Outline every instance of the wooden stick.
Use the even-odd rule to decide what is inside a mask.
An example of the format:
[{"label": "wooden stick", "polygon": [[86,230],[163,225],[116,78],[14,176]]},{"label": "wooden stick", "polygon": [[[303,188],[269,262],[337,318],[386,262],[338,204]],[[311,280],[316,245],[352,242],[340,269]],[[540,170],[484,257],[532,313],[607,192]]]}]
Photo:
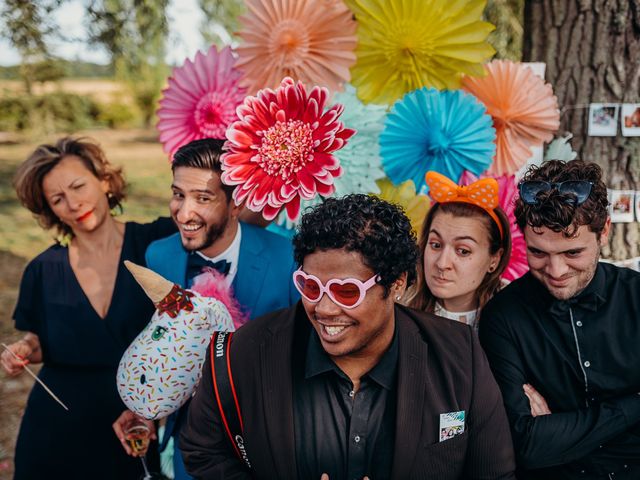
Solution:
[{"label": "wooden stick", "polygon": [[[45,390],[48,394],[62,406],[65,410],[69,411],[68,407],[53,393],[35,373],[26,366],[28,365],[23,365],[23,367]],[[22,359],[12,351],[9,348],[5,343],[0,343],[12,356],[22,362],[25,360]]]}]

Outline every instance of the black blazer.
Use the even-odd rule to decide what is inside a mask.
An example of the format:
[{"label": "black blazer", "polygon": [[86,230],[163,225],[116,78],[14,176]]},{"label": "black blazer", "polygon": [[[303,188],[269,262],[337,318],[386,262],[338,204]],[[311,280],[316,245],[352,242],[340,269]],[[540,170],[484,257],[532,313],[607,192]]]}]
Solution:
[{"label": "black blazer", "polygon": [[[394,479],[446,480],[451,479],[512,479],[515,466],[510,433],[501,395],[476,336],[469,326],[399,306],[395,310],[399,345],[396,428],[392,475]],[[191,403],[187,421],[181,432],[180,444],[187,471],[197,479],[296,479],[292,386],[292,362],[303,362],[310,325],[302,304],[293,307],[269,314],[242,327],[233,337],[230,349],[231,367],[243,417],[245,446],[254,470],[250,474],[233,452],[222,427],[213,391],[209,354],[203,370],[203,376]],[[461,410],[466,412],[465,433],[439,443],[439,414]]]}]

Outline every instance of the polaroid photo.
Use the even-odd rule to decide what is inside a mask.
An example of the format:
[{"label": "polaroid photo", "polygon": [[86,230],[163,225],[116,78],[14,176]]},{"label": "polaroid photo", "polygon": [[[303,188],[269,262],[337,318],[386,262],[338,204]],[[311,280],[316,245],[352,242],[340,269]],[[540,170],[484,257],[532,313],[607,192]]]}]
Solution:
[{"label": "polaroid photo", "polygon": [[616,136],[619,110],[619,104],[599,103],[591,103],[589,110],[588,136]]},{"label": "polaroid photo", "polygon": [[621,109],[621,128],[623,136],[631,137],[640,136],[640,103],[635,103],[631,104],[622,104]]},{"label": "polaroid photo", "polygon": [[612,223],[628,223],[634,221],[634,209],[635,205],[634,201],[635,197],[635,191],[631,190],[611,190],[610,214]]}]

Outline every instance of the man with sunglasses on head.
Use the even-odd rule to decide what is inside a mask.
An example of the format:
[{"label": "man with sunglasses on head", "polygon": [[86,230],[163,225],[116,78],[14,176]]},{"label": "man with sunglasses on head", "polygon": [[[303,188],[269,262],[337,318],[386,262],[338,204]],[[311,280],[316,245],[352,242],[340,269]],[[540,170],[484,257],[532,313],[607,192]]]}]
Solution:
[{"label": "man with sunglasses on head", "polygon": [[640,273],[599,262],[600,250],[607,242],[610,229],[607,194],[600,166],[576,160],[571,162],[550,161],[529,170],[519,186],[520,197],[516,202],[516,220],[525,237],[530,271],[497,294],[484,309],[480,326],[480,339],[502,391],[511,426],[517,458],[519,479],[640,479],[640,293]]},{"label": "man with sunglasses on head", "polygon": [[[515,466],[509,429],[500,394],[478,341],[469,326],[403,307],[396,303],[415,279],[418,250],[409,220],[399,208],[372,196],[352,195],[337,199],[330,198],[303,217],[293,241],[297,269],[292,278],[302,297],[297,306],[262,317],[244,326],[233,335],[225,355],[219,342],[214,339],[180,439],[187,470],[197,479],[305,479],[312,480],[371,479],[428,480],[473,479],[512,479]],[[241,416],[244,431],[228,440],[228,410],[219,408],[220,376],[232,374],[236,401],[231,408]],[[213,384],[212,361],[216,380]]]}]

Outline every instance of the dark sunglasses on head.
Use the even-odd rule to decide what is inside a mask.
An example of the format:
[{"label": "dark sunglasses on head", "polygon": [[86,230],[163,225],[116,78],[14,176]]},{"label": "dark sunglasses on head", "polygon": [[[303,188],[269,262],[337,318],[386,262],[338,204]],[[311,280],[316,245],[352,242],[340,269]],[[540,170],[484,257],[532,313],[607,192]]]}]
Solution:
[{"label": "dark sunglasses on head", "polygon": [[519,183],[519,189],[520,197],[525,204],[531,205],[535,205],[539,203],[538,194],[555,189],[561,194],[566,195],[573,195],[569,201],[574,202],[576,206],[585,202],[589,196],[593,183],[583,180],[577,180],[554,183],[543,181],[529,180],[531,181],[523,181]]}]

